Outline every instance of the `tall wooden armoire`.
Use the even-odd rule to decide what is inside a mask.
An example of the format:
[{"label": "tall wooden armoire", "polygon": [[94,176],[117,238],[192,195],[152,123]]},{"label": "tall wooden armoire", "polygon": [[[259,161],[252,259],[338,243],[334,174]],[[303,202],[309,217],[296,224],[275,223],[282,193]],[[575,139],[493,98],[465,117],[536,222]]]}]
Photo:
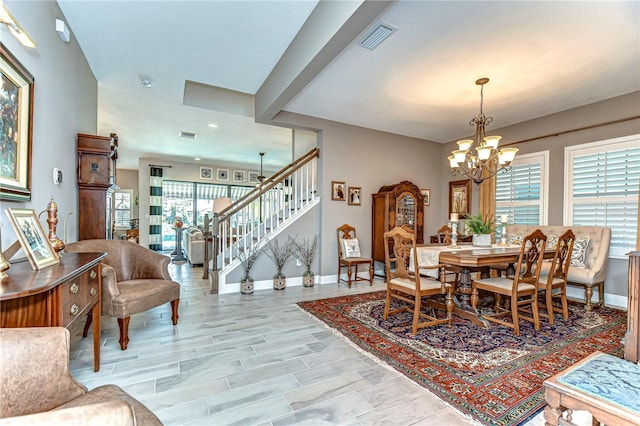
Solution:
[{"label": "tall wooden armoire", "polygon": [[375,261],[385,262],[384,238],[383,233],[397,226],[406,225],[414,230],[416,234],[416,242],[421,245],[424,241],[424,197],[419,188],[408,180],[395,184],[381,187],[378,193],[373,194],[372,213],[372,256]]},{"label": "tall wooden armoire", "polygon": [[79,191],[79,204],[78,208],[79,222],[78,240],[93,239],[112,239],[112,201],[113,193],[116,188],[115,183],[115,162],[117,146],[117,135],[113,134],[109,137],[81,134],[77,134],[77,141],[77,180]]}]

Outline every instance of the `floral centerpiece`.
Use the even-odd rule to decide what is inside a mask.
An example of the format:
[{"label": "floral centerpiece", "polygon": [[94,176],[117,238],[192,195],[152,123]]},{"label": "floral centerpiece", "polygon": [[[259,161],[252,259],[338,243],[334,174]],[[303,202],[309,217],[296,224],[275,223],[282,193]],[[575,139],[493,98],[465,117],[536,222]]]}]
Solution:
[{"label": "floral centerpiece", "polygon": [[488,216],[478,213],[478,215],[469,215],[466,220],[467,227],[473,235],[473,245],[480,246],[491,246],[491,233],[495,231],[495,216],[493,215]]}]

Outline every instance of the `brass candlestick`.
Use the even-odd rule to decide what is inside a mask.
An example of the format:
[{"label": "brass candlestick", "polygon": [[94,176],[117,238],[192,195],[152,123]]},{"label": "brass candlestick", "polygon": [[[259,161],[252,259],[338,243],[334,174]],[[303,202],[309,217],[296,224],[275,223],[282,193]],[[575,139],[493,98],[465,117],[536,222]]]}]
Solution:
[{"label": "brass candlestick", "polygon": [[49,233],[48,237],[51,242],[54,249],[57,254],[65,247],[65,243],[57,237],[56,232],[57,225],[58,221],[57,214],[58,210],[58,206],[53,197],[51,197],[51,200],[48,204],[46,209],[48,216],[47,221],[49,228]]}]

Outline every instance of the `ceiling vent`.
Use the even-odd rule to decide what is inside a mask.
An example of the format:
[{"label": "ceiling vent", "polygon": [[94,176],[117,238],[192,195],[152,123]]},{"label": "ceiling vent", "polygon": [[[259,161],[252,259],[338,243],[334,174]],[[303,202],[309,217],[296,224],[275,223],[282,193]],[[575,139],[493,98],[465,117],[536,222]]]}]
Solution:
[{"label": "ceiling vent", "polygon": [[373,50],[377,47],[394,32],[398,29],[384,23],[380,23],[367,33],[360,42],[359,45],[369,50]]},{"label": "ceiling vent", "polygon": [[179,134],[180,137],[190,139],[196,139],[197,135],[196,133],[181,131]]}]

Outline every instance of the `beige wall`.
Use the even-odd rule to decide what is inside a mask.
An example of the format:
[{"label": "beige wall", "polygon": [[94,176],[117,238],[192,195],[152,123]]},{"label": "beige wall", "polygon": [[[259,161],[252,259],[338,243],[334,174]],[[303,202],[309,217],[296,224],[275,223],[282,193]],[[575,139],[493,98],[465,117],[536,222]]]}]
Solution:
[{"label": "beige wall", "polygon": [[[67,229],[67,241],[77,240],[78,200],[76,178],[76,133],[96,134],[97,125],[97,82],[73,34],[70,43],[63,43],[55,32],[55,19],[64,17],[55,1],[3,1],[15,18],[38,46],[34,49],[25,48],[12,36],[4,25],[0,25],[0,37],[6,47],[35,78],[32,154],[32,197],[30,202],[1,202],[0,219],[2,226],[2,248],[17,240],[4,212],[5,208],[28,208],[39,212],[45,209],[52,196],[58,204],[60,222],[57,235],[63,237],[62,218],[71,212]],[[59,168],[63,173],[63,181],[59,186],[53,183],[53,167]]]}]

